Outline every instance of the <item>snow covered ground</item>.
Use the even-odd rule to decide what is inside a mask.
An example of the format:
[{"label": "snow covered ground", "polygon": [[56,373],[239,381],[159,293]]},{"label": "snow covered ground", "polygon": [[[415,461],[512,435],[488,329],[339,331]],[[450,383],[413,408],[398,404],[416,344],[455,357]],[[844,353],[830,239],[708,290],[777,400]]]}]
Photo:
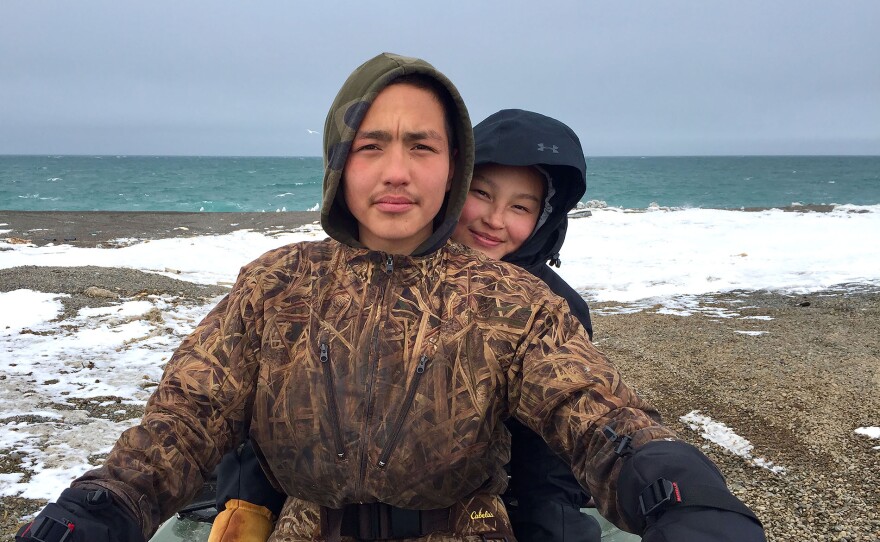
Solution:
[{"label": "snow covered ground", "polygon": [[[96,454],[106,453],[120,432],[137,421],[130,414],[146,401],[173,349],[214,304],[179,303],[173,297],[155,296],[112,302],[105,308],[81,310],[75,317],[53,322],[62,311],[61,294],[19,290],[0,294],[0,455],[12,454],[24,465],[21,473],[0,474],[0,495],[42,499],[54,497],[71,480],[96,464]],[[619,311],[641,310],[659,304],[661,312],[685,317],[700,309],[698,295],[735,290],[773,290],[795,293],[813,292],[837,285],[880,286],[880,206],[860,207],[844,206],[830,213],[746,212],[695,209],[633,213],[613,209],[593,210],[593,217],[571,220],[559,273],[590,301],[613,301]],[[322,238],[324,233],[312,226],[279,235],[240,231],[222,236],[155,240],[112,249],[79,248],[63,245],[38,247],[4,242],[0,223],[0,268],[23,266],[102,266],[132,268],[204,284],[231,284],[241,266],[267,250],[286,243]],[[682,420],[705,438],[783,476],[785,471],[730,428],[712,420],[709,413],[695,411]],[[880,427],[851,428],[867,438],[880,439]],[[731,310],[713,309],[715,317],[744,318]],[[103,414],[90,416],[92,407]],[[761,332],[741,331],[756,336]]]}]

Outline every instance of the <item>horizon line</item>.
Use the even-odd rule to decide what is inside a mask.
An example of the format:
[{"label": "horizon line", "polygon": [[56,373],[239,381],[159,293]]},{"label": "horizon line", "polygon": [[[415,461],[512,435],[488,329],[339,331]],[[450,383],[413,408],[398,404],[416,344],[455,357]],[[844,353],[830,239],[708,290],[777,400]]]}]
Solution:
[{"label": "horizon line", "polygon": [[[136,154],[114,153],[105,154],[95,153],[80,153],[76,154],[64,153],[0,153],[0,157],[66,157],[125,158],[286,158],[296,158],[323,159],[321,155],[275,155],[245,154],[241,155],[225,154]],[[729,153],[731,154],[624,154],[584,155],[586,159],[597,158],[704,158],[771,157],[880,157],[880,154],[757,154]]]}]

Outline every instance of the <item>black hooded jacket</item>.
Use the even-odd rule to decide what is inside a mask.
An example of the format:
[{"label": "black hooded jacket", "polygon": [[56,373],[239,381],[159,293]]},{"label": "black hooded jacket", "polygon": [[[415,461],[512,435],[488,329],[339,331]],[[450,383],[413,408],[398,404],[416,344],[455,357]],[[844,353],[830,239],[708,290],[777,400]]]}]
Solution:
[{"label": "black hooded jacket", "polygon": [[[548,262],[558,266],[560,262],[559,253],[565,239],[569,211],[574,208],[586,190],[584,154],[577,135],[562,122],[537,113],[516,109],[505,109],[492,115],[474,127],[475,145],[475,167],[490,164],[538,167],[545,177],[547,189],[535,231],[520,248],[501,259],[521,267],[545,282],[554,293],[566,299],[572,314],[578,318],[592,339],[593,333],[588,305],[583,298],[549,267]],[[515,533],[521,542],[552,540],[558,542],[599,542],[601,535],[600,527],[592,518],[579,511],[590,496],[576,480],[569,465],[549,449],[541,437],[512,418],[506,423],[512,435],[510,468],[511,480],[509,491],[505,496]]]},{"label": "black hooded jacket", "polygon": [[475,149],[475,167],[486,164],[496,164],[512,166],[538,166],[550,177],[548,194],[542,207],[543,219],[531,236],[518,250],[502,259],[525,269],[545,282],[554,293],[566,299],[573,315],[579,319],[592,340],[593,331],[587,303],[577,292],[552,270],[548,264],[559,266],[561,248],[565,239],[568,220],[567,213],[574,208],[586,191],[586,167],[584,154],[578,137],[568,126],[552,118],[533,112],[517,109],[505,109],[493,114],[474,127]]}]

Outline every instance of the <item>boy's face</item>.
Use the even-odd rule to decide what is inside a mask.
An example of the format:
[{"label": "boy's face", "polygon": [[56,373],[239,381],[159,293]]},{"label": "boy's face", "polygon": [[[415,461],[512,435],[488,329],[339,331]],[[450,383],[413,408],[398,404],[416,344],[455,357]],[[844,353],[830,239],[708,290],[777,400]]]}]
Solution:
[{"label": "boy's face", "polygon": [[452,238],[458,242],[480,251],[494,259],[499,259],[519,249],[535,228],[541,208],[544,190],[544,178],[534,167],[488,164],[476,167],[466,201]]},{"label": "boy's face", "polygon": [[439,211],[453,176],[453,162],[444,120],[444,111],[439,101],[431,92],[406,84],[396,84],[382,90],[371,105],[354,139],[343,173],[343,187],[346,204],[358,222],[360,242],[370,249],[396,254],[410,254],[432,234],[432,222]]}]

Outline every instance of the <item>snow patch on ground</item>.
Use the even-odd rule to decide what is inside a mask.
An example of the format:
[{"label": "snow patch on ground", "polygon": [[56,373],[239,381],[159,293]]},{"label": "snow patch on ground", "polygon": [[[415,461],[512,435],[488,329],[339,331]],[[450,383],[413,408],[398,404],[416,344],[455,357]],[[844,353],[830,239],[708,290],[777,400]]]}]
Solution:
[{"label": "snow patch on ground", "polygon": [[720,422],[716,422],[709,417],[702,414],[697,409],[681,417],[681,421],[688,425],[691,429],[700,433],[702,437],[743,458],[755,465],[769,470],[777,474],[784,474],[786,470],[783,466],[776,466],[773,462],[762,457],[754,457],[753,452],[753,446],[751,442],[735,433],[732,429]]},{"label": "snow patch on ground", "polygon": [[23,329],[32,327],[54,318],[64,309],[58,298],[63,297],[70,297],[66,294],[41,293],[23,289],[6,292],[0,292],[0,306],[5,309],[0,311],[0,335],[7,335],[18,334]]},{"label": "snow patch on ground", "polygon": [[[135,300],[122,300],[105,307],[81,309],[76,316],[52,322],[62,310],[59,298],[63,294],[18,290],[0,294],[0,307],[15,307],[14,311],[2,310],[0,314],[15,313],[14,325],[0,326],[0,354],[4,360],[0,367],[4,382],[0,390],[0,454],[18,460],[22,471],[0,475],[0,496],[17,496],[35,499],[49,499],[55,496],[75,478],[98,465],[122,432],[138,422],[124,406],[145,404],[173,351],[220,298],[205,303],[182,303],[174,296],[149,296]],[[82,409],[90,406],[112,408],[99,416]]]},{"label": "snow patch on ground", "polygon": [[[866,436],[872,439],[880,439],[880,427],[875,427],[860,427],[854,430],[854,433],[859,435]],[[880,446],[876,446],[872,448],[875,450],[880,450]]]}]

